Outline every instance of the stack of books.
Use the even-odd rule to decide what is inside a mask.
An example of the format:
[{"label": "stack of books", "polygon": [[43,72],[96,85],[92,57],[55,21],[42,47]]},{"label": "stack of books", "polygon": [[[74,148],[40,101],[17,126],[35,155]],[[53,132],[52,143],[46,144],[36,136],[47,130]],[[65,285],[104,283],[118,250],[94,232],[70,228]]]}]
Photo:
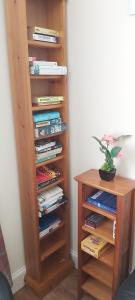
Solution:
[{"label": "stack of books", "polygon": [[64,193],[62,188],[58,186],[57,186],[55,187],[54,187],[45,192],[40,194],[37,199],[38,199],[39,217],[41,217],[45,214],[47,214],[51,212],[57,208],[62,205],[66,202],[66,197],[65,199]]},{"label": "stack of books", "polygon": [[61,117],[60,112],[53,111],[50,111],[46,112],[38,112],[33,114],[34,128],[35,138],[47,137],[45,136],[47,136],[55,133],[64,131],[66,128],[65,124],[62,121]]},{"label": "stack of books", "polygon": [[101,223],[107,219],[107,218],[97,213],[93,213],[93,214],[87,216],[85,220],[85,226],[91,227],[94,228],[98,227]]},{"label": "stack of books", "polygon": [[42,140],[38,142],[37,142],[35,146],[36,158],[36,162],[38,163],[51,159],[55,158],[56,156],[62,152],[62,144],[55,140],[56,141],[46,141]]},{"label": "stack of books", "polygon": [[67,67],[65,66],[58,66],[57,62],[51,61],[36,60],[32,60],[34,61],[31,61],[30,66],[30,74],[33,75],[67,75]]},{"label": "stack of books", "polygon": [[44,28],[36,26],[29,26],[28,29],[28,37],[29,39],[39,41],[53,43],[57,43],[58,41],[59,36],[59,32],[58,31],[46,28]]},{"label": "stack of books", "polygon": [[33,97],[32,100],[33,105],[39,105],[37,106],[45,105],[60,104],[63,100],[64,102],[64,97],[62,96],[43,96],[39,97]]},{"label": "stack of books", "polygon": [[92,195],[88,196],[87,201],[89,203],[96,206],[108,211],[112,213],[115,213],[116,211],[116,196],[104,191],[98,190],[100,191],[98,191]]},{"label": "stack of books", "polygon": [[36,177],[38,189],[44,188],[45,187],[49,185],[50,184],[55,183],[53,182],[57,181],[61,174],[59,170],[54,168],[51,169],[46,166],[42,166],[44,167],[37,168],[36,173]]},{"label": "stack of books", "polygon": [[39,234],[40,238],[41,238],[50,233],[60,226],[61,220],[61,219],[54,215],[50,215],[46,216],[43,216],[43,217],[39,219]]},{"label": "stack of books", "polygon": [[108,247],[108,243],[101,238],[93,235],[90,235],[86,237],[81,243],[81,250],[82,250],[87,253],[95,257],[95,258],[99,258],[102,253],[103,255],[103,253],[106,249]]}]

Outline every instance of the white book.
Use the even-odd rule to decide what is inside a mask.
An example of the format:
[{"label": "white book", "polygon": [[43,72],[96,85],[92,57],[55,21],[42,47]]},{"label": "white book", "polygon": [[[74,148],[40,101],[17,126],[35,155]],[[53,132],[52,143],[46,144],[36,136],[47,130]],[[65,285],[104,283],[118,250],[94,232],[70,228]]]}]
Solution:
[{"label": "white book", "polygon": [[51,206],[55,203],[61,198],[63,197],[63,193],[59,194],[59,195],[57,198],[56,196],[52,197],[48,200],[41,201],[41,198],[40,201],[38,199],[39,203],[39,208],[47,208]]},{"label": "white book", "polygon": [[59,154],[62,152],[62,147],[58,147],[60,148],[55,149],[42,153],[36,154],[36,159],[38,160],[51,156]]},{"label": "white book", "polygon": [[52,147],[56,145],[56,141],[54,141],[41,145],[36,145],[35,148],[37,152],[39,152],[47,149],[48,148]]},{"label": "white book", "polygon": [[61,187],[57,186],[56,186],[52,188],[43,193],[39,194],[42,195],[40,196],[47,200],[48,199],[54,196],[55,196],[61,192],[63,192],[63,189]]},{"label": "white book", "polygon": [[65,66],[39,66],[38,68],[33,66],[32,67],[31,65],[30,70],[31,75],[67,75],[67,67]]}]

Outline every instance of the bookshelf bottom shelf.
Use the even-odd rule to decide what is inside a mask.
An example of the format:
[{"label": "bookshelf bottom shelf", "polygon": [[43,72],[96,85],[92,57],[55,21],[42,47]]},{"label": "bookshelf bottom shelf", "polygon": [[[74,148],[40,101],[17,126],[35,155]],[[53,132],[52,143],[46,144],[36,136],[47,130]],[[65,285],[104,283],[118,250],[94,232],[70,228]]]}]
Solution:
[{"label": "bookshelf bottom shelf", "polygon": [[112,298],[112,290],[108,287],[103,284],[97,280],[92,278],[89,278],[89,280],[88,278],[86,282],[85,280],[85,283],[81,286],[83,290],[84,291],[95,298],[95,299],[100,300],[111,300]]},{"label": "bookshelf bottom shelf", "polygon": [[27,286],[33,289],[38,296],[41,297],[45,296],[48,293],[62,280],[67,276],[68,276],[73,267],[70,259],[63,259],[61,260],[55,259],[52,264],[47,265],[49,266],[44,265],[42,274],[42,278],[40,282],[36,280],[32,277],[26,274],[25,281],[26,286]]}]

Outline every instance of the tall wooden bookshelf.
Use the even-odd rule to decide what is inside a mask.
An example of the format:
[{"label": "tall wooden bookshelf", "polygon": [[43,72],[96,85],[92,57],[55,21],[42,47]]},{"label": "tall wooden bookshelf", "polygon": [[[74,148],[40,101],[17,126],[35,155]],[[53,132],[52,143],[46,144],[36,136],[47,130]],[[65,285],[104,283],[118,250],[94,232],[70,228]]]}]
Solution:
[{"label": "tall wooden bookshelf", "polygon": [[[130,258],[132,247],[133,220],[134,202],[134,197],[135,181],[118,176],[114,180],[109,182],[101,180],[97,170],[92,169],[81,174],[75,177],[78,183],[78,299],[82,299],[83,293],[86,293],[98,300],[114,300],[118,287],[129,274]],[[104,191],[116,196],[116,213],[113,213],[91,204],[87,202],[87,197],[99,191]],[[103,239],[109,244],[98,259],[81,250],[81,241],[90,234]],[[97,213],[107,218],[97,227],[93,229],[92,227],[86,225],[85,219],[89,214]],[[116,221],[115,239],[113,236],[113,222]]]},{"label": "tall wooden bookshelf", "polygon": [[[39,237],[39,227],[37,194],[41,191],[37,190],[36,175],[36,171],[38,167],[52,164],[60,170],[61,176],[58,181],[42,189],[42,191],[49,189],[53,186],[58,185],[63,188],[66,198],[69,199],[68,168],[68,134],[66,129],[64,132],[54,134],[48,137],[50,140],[55,137],[62,143],[63,147],[62,154],[53,159],[37,164],[35,162],[35,140],[33,128],[33,113],[37,111],[60,111],[64,123],[68,124],[67,91],[67,76],[30,76],[28,58],[30,56],[35,56],[40,60],[57,61],[59,65],[66,65],[66,0],[5,0],[7,29],[11,81],[13,99],[14,117],[15,123],[16,137],[19,171],[20,189],[24,243],[26,267],[26,274],[25,279],[26,285],[30,286],[38,294],[42,296],[48,292],[62,279],[70,272],[72,265],[69,254],[69,201],[61,207],[56,210],[62,221],[58,229],[41,239]],[[28,39],[27,30],[28,26],[38,26],[59,31],[60,35],[58,43],[54,43],[40,42]],[[36,96],[53,95],[60,95],[64,96],[64,102],[60,104],[36,107],[32,106],[32,95]]]}]

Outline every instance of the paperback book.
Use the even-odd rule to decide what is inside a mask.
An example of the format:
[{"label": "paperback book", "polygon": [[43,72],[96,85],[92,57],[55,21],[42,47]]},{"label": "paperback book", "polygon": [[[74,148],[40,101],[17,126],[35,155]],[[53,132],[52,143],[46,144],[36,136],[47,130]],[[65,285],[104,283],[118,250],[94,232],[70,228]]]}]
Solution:
[{"label": "paperback book", "polygon": [[35,34],[33,33],[39,34],[51,36],[57,37],[59,36],[59,32],[56,30],[46,28],[37,26],[28,26],[28,33],[31,34]]}]

